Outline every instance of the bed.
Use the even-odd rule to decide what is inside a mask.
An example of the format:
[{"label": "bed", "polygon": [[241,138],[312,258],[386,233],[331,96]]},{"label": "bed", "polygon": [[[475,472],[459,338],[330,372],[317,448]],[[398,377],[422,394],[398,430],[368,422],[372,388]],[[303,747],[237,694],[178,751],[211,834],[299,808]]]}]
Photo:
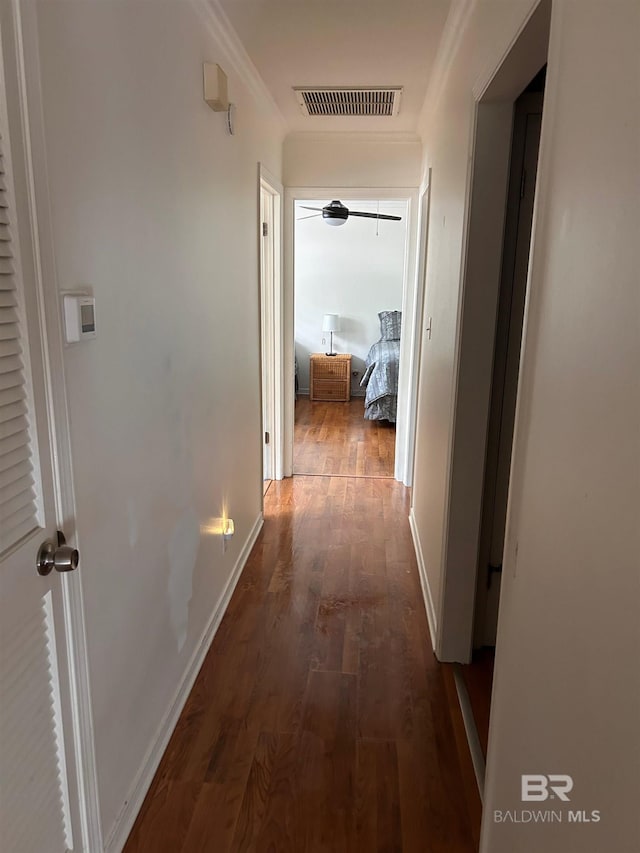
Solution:
[{"label": "bed", "polygon": [[371,346],[365,362],[365,370],[360,385],[366,389],[364,418],[371,420],[386,420],[392,423],[396,423],[401,326],[401,311],[385,311],[378,314],[380,320],[381,338]]}]

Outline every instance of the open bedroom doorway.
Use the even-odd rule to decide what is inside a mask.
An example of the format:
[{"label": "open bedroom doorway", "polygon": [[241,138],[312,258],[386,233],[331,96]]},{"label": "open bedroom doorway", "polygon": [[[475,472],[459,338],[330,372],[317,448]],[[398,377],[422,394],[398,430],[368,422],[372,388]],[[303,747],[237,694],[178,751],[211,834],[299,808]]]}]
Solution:
[{"label": "open bedroom doorway", "polygon": [[[396,474],[396,444],[398,421],[403,428],[402,412],[398,402],[403,356],[403,306],[406,294],[409,211],[408,199],[362,199],[341,196],[339,206],[336,198],[319,196],[294,202],[294,259],[295,413],[293,460],[293,474],[334,475],[393,478]],[[323,212],[330,204],[340,218],[333,220]]]}]

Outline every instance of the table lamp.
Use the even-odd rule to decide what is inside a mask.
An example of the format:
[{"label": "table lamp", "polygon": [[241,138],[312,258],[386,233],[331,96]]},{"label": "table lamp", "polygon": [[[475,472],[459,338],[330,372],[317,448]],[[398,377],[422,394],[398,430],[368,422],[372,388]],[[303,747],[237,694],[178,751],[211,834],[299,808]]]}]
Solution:
[{"label": "table lamp", "polygon": [[330,332],[330,352],[326,353],[327,356],[334,356],[338,354],[333,351],[333,333],[340,330],[339,315],[335,314],[324,314],[322,328],[322,332]]}]

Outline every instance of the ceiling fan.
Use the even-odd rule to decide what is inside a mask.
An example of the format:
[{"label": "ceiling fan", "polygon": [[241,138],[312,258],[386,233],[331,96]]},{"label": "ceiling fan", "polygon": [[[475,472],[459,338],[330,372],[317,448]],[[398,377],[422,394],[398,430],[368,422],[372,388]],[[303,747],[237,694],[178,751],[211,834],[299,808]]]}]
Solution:
[{"label": "ceiling fan", "polygon": [[[323,219],[328,225],[337,226],[344,224],[349,216],[365,217],[365,218],[401,221],[401,217],[392,215],[366,212],[361,212],[350,210],[338,200],[334,200],[322,208],[302,206],[303,209],[317,211],[321,214]],[[302,217],[305,219],[314,217]],[[314,216],[318,216],[317,212]]]}]

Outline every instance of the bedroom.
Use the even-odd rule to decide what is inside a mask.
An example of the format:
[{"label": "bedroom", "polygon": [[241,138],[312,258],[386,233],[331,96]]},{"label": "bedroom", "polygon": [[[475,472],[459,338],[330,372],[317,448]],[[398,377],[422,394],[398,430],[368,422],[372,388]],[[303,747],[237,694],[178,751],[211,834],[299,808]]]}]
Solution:
[{"label": "bedroom", "polygon": [[295,298],[295,347],[298,389],[295,411],[294,473],[335,473],[394,477],[401,322],[406,273],[408,208],[407,199],[339,199],[351,213],[339,228],[330,227],[320,211],[332,198],[296,199],[295,204],[294,292]]}]

